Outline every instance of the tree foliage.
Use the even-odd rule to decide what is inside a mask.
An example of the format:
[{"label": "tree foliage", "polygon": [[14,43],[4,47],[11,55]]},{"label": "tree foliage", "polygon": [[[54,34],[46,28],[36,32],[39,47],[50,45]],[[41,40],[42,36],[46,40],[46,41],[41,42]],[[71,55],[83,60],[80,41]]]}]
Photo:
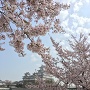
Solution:
[{"label": "tree foliage", "polygon": [[[62,88],[62,89],[59,90],[66,90],[66,89],[69,85],[74,84],[76,86],[77,90],[80,90],[81,87],[83,90],[89,90],[90,88],[90,63],[89,65],[90,61],[90,43],[88,41],[88,37],[84,36],[84,34],[80,34],[79,38],[76,37],[72,35],[71,34],[72,40],[73,41],[69,40],[68,39],[69,49],[64,48],[60,43],[55,42],[55,41],[51,36],[51,40],[52,42],[54,47],[58,54],[58,57],[61,57],[57,59],[54,58],[49,54],[45,56],[44,54],[43,57],[42,57],[46,65],[46,69],[48,73],[50,73],[54,76],[58,78],[59,82],[59,87],[61,84]],[[56,66],[58,65],[54,64],[58,62],[60,64],[62,65],[60,66],[61,65]]]},{"label": "tree foliage", "polygon": [[[51,36],[50,38],[54,47],[58,54],[58,56],[59,57],[55,58],[51,55],[50,56],[49,48],[46,48],[42,42],[40,36],[44,36],[50,31],[53,33],[57,33],[62,31],[63,30],[61,26],[60,25],[60,20],[56,17],[58,16],[60,11],[66,9],[70,6],[66,5],[60,4],[52,0],[19,0],[21,1],[15,0],[0,0],[0,38],[1,42],[3,43],[0,43],[0,49],[2,51],[5,49],[1,47],[4,42],[1,41],[7,38],[11,39],[10,40],[9,42],[10,46],[14,47],[16,52],[20,55],[23,56],[25,55],[24,50],[24,44],[25,46],[24,40],[25,40],[29,39],[30,41],[27,45],[27,49],[33,52],[37,53],[41,56],[42,60],[45,64],[45,68],[46,72],[47,72],[54,76],[58,79],[58,82],[51,85],[51,83],[49,87],[57,87],[57,90],[67,90],[67,87],[72,84],[74,84],[77,88],[78,90],[81,88],[83,88],[83,90],[90,90],[90,59],[90,44],[87,39],[89,39],[87,37],[82,34],[81,33],[79,39],[78,39],[72,35],[71,34],[71,39],[72,37],[73,41],[68,40],[69,48],[70,46],[69,50],[64,48],[60,43],[55,42],[55,41]],[[38,89],[39,87],[41,90],[45,90],[47,86],[43,80],[38,77],[37,78],[37,79],[39,83]],[[61,64],[59,65],[55,64],[57,63]],[[50,88],[46,90],[49,90],[53,88]],[[27,87],[31,88],[28,86],[27,86]]]},{"label": "tree foliage", "polygon": [[[24,44],[25,46],[24,40],[25,40],[29,39],[30,41],[27,45],[27,49],[33,52],[45,52],[47,50],[42,43],[40,38],[39,37],[39,36],[43,36],[47,34],[47,32],[49,32],[52,28],[52,32],[58,32],[62,31],[62,27],[60,25],[60,21],[56,17],[62,9],[66,9],[70,6],[66,5],[60,4],[51,0],[18,0],[0,0],[0,40],[6,40],[4,39],[9,38],[10,40],[9,42],[10,46],[14,47],[15,48],[15,52],[17,52],[20,56],[24,56],[25,55],[24,50]],[[5,49],[1,47],[5,42],[1,42],[0,44],[0,49],[1,51],[5,50]],[[35,40],[36,38],[36,42]]]}]

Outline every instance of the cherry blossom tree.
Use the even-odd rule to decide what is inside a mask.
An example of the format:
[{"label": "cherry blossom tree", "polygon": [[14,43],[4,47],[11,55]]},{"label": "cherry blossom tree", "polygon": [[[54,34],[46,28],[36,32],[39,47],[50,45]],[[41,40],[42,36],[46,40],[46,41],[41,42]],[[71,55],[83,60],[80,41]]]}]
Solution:
[{"label": "cherry blossom tree", "polygon": [[56,41],[51,37],[50,38],[56,51],[57,51],[57,58],[54,58],[51,54],[50,56],[50,52],[46,53],[42,52],[40,53],[39,51],[39,56],[40,54],[43,61],[45,64],[45,68],[46,72],[52,75],[58,79],[59,80],[55,83],[51,84],[46,84],[43,80],[38,77],[37,77],[39,84],[38,86],[32,85],[25,86],[28,88],[38,88],[42,90],[67,90],[68,87],[72,84],[76,86],[77,90],[90,90],[90,63],[89,65],[90,61],[90,42],[88,41],[88,37],[81,33],[79,37],[74,37],[76,36],[72,35],[71,36],[72,39],[69,39],[67,43],[68,43],[68,45],[69,49],[67,49],[59,43],[58,42],[54,42]]},{"label": "cherry blossom tree", "polygon": [[[28,45],[27,44],[27,49],[33,52],[37,53],[41,56],[42,60],[45,64],[45,68],[46,72],[47,72],[54,76],[58,79],[58,82],[52,85],[46,85],[44,81],[41,79],[37,77],[38,81],[40,86],[38,88],[42,89],[40,90],[45,90],[47,86],[47,90],[48,90],[48,87],[50,87],[49,90],[51,89],[52,90],[52,87],[57,87],[56,90],[67,90],[68,85],[74,84],[77,88],[78,90],[81,88],[84,90],[90,90],[90,63],[89,59],[90,53],[90,45],[88,41],[87,42],[87,37],[82,34],[81,33],[79,38],[80,39],[78,39],[72,35],[73,41],[68,40],[68,43],[70,48],[69,50],[64,48],[60,43],[55,42],[55,41],[51,36],[50,38],[52,42],[54,47],[58,54],[58,57],[56,58],[52,57],[52,55],[50,55],[50,49],[45,47],[40,37],[45,35],[50,31],[53,33],[57,33],[63,31],[62,27],[60,25],[60,20],[56,17],[58,16],[60,11],[69,8],[69,6],[67,5],[60,4],[52,0],[0,0],[0,41],[1,41],[0,45],[0,49],[1,51],[5,50],[5,49],[1,47],[5,42],[2,42],[3,39],[4,41],[7,37],[8,38],[11,40],[9,42],[10,46],[14,47],[16,52],[21,56],[23,56],[25,55],[24,50],[24,44],[25,46],[24,40],[29,39],[30,41]],[[34,22],[35,25],[31,24]]]},{"label": "cherry blossom tree", "polygon": [[[90,53],[90,45],[88,41],[87,42],[87,37],[81,34],[80,35],[79,39],[75,38],[72,34],[73,41],[68,40],[69,45],[70,49],[69,50],[64,48],[60,43],[55,42],[55,41],[51,36],[50,38],[58,54],[58,57],[56,58],[52,57],[52,55],[50,55],[50,49],[45,47],[40,37],[45,35],[50,31],[53,33],[57,33],[63,31],[62,27],[60,25],[60,20],[56,17],[58,16],[60,11],[69,8],[69,6],[67,5],[60,4],[52,0],[0,0],[0,44],[0,49],[1,51],[6,50],[1,46],[6,42],[2,42],[3,39],[4,41],[7,37],[8,38],[11,40],[9,42],[10,46],[14,47],[16,52],[21,56],[23,56],[25,55],[24,51],[24,47],[25,45],[24,40],[25,40],[29,39],[30,41],[28,45],[27,43],[27,49],[33,52],[37,53],[41,56],[42,60],[45,64],[45,71],[54,76],[58,79],[58,82],[52,85],[46,85],[44,81],[41,79],[37,77],[39,84],[38,88],[39,88],[42,90],[48,89],[48,87],[50,87],[49,90],[51,89],[52,90],[52,87],[57,87],[54,89],[59,90],[67,90],[67,87],[72,84],[74,84],[77,88],[78,90],[81,88],[84,90],[90,90],[90,63],[89,59]],[[31,88],[28,86],[27,86],[27,87]],[[34,25],[33,23],[34,21]]]},{"label": "cherry blossom tree", "polygon": [[58,54],[57,58],[51,57],[53,56],[49,54],[51,53],[45,54],[47,53],[42,53],[40,54],[42,58],[44,63],[45,63],[45,67],[46,71],[47,72],[54,76],[58,79],[58,83],[54,85],[55,87],[57,84],[59,88],[55,90],[68,90],[66,89],[70,86],[68,85],[74,84],[76,86],[77,90],[81,90],[81,87],[84,90],[90,90],[90,44],[88,40],[88,36],[87,38],[84,34],[80,34],[80,36],[78,37],[73,36],[75,35],[71,35],[72,40],[68,40],[69,49],[67,49],[59,43],[58,42],[54,42],[56,41],[51,37],[50,38],[52,42],[54,47]]},{"label": "cherry blossom tree", "polygon": [[[15,48],[15,52],[17,52],[20,56],[24,56],[25,55],[24,51],[24,47],[25,45],[24,40],[25,40],[29,39],[30,41],[28,45],[27,44],[27,49],[34,52],[43,52],[48,49],[43,47],[45,46],[41,43],[41,39],[38,37],[46,35],[50,30],[53,32],[60,32],[62,31],[62,27],[60,26],[60,22],[58,18],[55,17],[58,15],[61,10],[68,9],[69,7],[69,5],[64,5],[56,2],[52,0],[0,0],[0,41],[1,41],[0,45],[0,49],[1,51],[5,50],[5,49],[1,47],[5,42],[2,42],[2,40],[6,40],[4,39],[9,38],[10,40],[9,42],[10,46],[14,47]],[[35,25],[31,24],[34,22]],[[36,38],[36,42],[35,40]]]}]

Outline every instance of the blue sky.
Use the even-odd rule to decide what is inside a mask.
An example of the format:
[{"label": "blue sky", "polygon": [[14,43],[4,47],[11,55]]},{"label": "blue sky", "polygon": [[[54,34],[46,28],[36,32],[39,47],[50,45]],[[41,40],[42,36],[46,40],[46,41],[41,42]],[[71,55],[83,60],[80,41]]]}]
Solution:
[{"label": "blue sky", "polygon": [[[25,49],[25,52],[28,54],[24,57],[18,57],[18,54],[15,52],[14,51],[13,47],[10,47],[7,43],[8,40],[6,40],[6,44],[3,46],[7,49],[3,52],[0,52],[0,79],[3,80],[10,80],[14,81],[18,80],[22,80],[22,76],[23,76],[25,72],[30,72],[32,74],[35,70],[36,69],[38,70],[42,63],[41,60],[40,56]],[[61,2],[70,4],[71,6],[69,10],[61,11],[60,15],[58,16],[61,20],[61,25],[63,26],[67,33],[62,35],[60,34],[54,35],[56,34],[52,35],[56,41],[62,40],[62,45],[65,46],[66,44],[65,40],[67,39],[65,38],[70,38],[70,34],[74,34],[78,35],[79,32],[82,32],[86,34],[90,33],[90,10],[89,8],[90,4],[90,0],[60,0],[60,3]],[[49,36],[47,35],[42,38],[43,42],[45,45],[46,46],[50,46],[51,44],[50,39],[49,41]],[[57,54],[56,53],[53,47],[51,45],[51,54],[53,55]],[[59,0],[55,0],[55,1],[59,1]],[[66,48],[68,48],[67,46]]]}]

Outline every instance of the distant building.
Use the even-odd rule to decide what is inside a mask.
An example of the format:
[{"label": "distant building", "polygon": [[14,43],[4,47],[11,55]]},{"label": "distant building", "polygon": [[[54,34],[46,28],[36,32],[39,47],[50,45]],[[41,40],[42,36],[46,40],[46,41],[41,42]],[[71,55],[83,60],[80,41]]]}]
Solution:
[{"label": "distant building", "polygon": [[37,74],[37,76],[44,79],[49,78],[53,77],[51,75],[46,73],[45,71],[45,67],[42,65],[38,71]]},{"label": "distant building", "polygon": [[40,70],[38,70],[38,72],[36,74],[38,77],[43,78],[45,77],[45,70],[43,64],[40,68]]},{"label": "distant building", "polygon": [[25,85],[28,84],[36,83],[34,82],[37,80],[36,77],[37,76],[43,79],[49,78],[50,77],[51,79],[51,76],[45,73],[45,69],[43,65],[42,65],[39,70],[35,73],[34,72],[31,76],[29,72],[26,72],[23,77],[23,81]]},{"label": "distant building", "polygon": [[0,87],[6,87],[6,85],[5,81],[0,80]]}]

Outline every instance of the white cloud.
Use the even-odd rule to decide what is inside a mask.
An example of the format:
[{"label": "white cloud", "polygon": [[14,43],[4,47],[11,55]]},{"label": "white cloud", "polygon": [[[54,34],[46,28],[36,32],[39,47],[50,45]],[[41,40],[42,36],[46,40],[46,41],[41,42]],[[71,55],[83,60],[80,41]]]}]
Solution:
[{"label": "white cloud", "polygon": [[37,54],[31,54],[30,59],[32,60],[30,61],[37,62],[39,59],[40,61],[40,56]]},{"label": "white cloud", "polygon": [[82,33],[86,34],[90,33],[90,29],[85,28],[81,27],[78,27],[76,31],[77,34]]},{"label": "white cloud", "polygon": [[87,3],[90,3],[90,0],[86,0]]},{"label": "white cloud", "polygon": [[70,34],[69,33],[65,33],[64,35],[66,38],[70,37]]},{"label": "white cloud", "polygon": [[90,0],[60,0],[60,2],[66,3],[70,3],[71,5],[71,7],[67,10],[61,11],[60,16],[61,21],[62,23],[61,24],[64,28],[66,32],[66,34],[64,34],[63,40],[65,38],[69,38],[70,34],[72,34],[76,36],[77,36],[81,33],[87,34],[90,33],[90,28],[89,30],[90,26],[89,24],[90,22],[90,18],[88,18],[89,16],[84,14],[84,12],[82,12],[82,8],[83,8],[86,13],[89,14],[89,12],[87,11],[85,11],[87,7],[88,10],[89,6],[88,8],[89,5],[88,5],[90,2]]},{"label": "white cloud", "polygon": [[74,34],[75,32],[75,30],[71,29],[69,28],[70,27],[66,28],[66,31],[71,34]]},{"label": "white cloud", "polygon": [[75,3],[74,6],[73,10],[75,11],[73,12],[78,12],[83,5],[82,1],[80,0],[80,1]]},{"label": "white cloud", "polygon": [[78,25],[83,27],[86,23],[90,23],[90,18],[82,17],[84,16],[79,16],[75,13],[76,14],[71,14],[70,16]]},{"label": "white cloud", "polygon": [[62,42],[59,43],[63,46],[65,46],[65,41],[63,39]]},{"label": "white cloud", "polygon": [[69,15],[68,10],[63,10],[65,11],[61,11],[59,16],[62,21],[66,19],[68,15]]},{"label": "white cloud", "polygon": [[72,24],[72,28],[77,28],[78,24],[79,23],[73,22],[72,21],[73,26]]},{"label": "white cloud", "polygon": [[61,26],[68,27],[68,23],[69,19],[64,20],[61,24]]},{"label": "white cloud", "polygon": [[56,42],[60,42],[60,38],[56,38],[55,41]]}]

